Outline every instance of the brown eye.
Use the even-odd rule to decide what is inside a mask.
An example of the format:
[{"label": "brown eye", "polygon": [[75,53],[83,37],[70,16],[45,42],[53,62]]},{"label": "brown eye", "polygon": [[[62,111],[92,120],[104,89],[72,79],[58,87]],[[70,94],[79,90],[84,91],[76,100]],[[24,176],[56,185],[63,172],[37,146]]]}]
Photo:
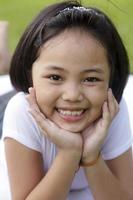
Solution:
[{"label": "brown eye", "polygon": [[61,81],[63,79],[58,75],[51,75],[48,77],[50,80],[57,81]]},{"label": "brown eye", "polygon": [[86,82],[96,82],[101,81],[97,78],[95,77],[88,77],[83,81]]}]

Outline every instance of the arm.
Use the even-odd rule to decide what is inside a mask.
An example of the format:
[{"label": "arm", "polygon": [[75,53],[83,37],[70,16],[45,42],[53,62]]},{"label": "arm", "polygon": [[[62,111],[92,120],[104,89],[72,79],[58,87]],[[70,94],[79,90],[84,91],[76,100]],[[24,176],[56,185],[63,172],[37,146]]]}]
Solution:
[{"label": "arm", "polygon": [[[54,123],[47,119],[45,117],[39,110],[38,106],[32,102],[32,98],[31,100],[32,114],[35,118],[39,125],[40,125],[45,136],[51,140],[56,145],[58,150],[57,155],[51,167],[48,172],[44,174],[43,166],[43,162],[42,158],[41,153],[30,149],[21,144],[15,140],[8,137],[6,137],[5,141],[6,157],[8,166],[8,170],[10,179],[11,191],[13,200],[25,200],[23,199],[30,200],[45,200],[54,200],[62,200],[66,199],[69,190],[74,176],[78,168],[80,157],[81,159],[82,147],[82,139],[80,135],[63,130],[56,126]],[[25,126],[25,130],[28,135],[28,132],[26,128],[30,126],[29,122],[29,126]],[[21,117],[20,112],[16,117]],[[19,130],[20,134],[22,130],[22,126]],[[32,137],[32,133],[29,133],[30,137]],[[24,114],[23,119],[26,117]],[[26,139],[26,134],[24,134],[25,138]],[[27,117],[26,120],[27,123]]]},{"label": "arm", "polygon": [[49,200],[62,200],[66,199],[66,197],[70,188],[73,178],[78,167],[80,157],[77,153],[73,151],[67,152],[60,151],[57,155],[50,169],[47,174],[44,174],[42,157],[40,153],[33,150],[31,150],[23,145],[12,139],[7,138],[6,140],[5,138],[6,156],[7,162],[11,188],[12,198],[14,200],[42,200],[42,199]]},{"label": "arm", "polygon": [[[98,160],[98,162],[91,166],[83,168],[85,169],[86,176],[93,194],[96,200],[128,200],[133,199],[133,192],[132,188],[133,184],[133,161],[132,152],[133,151],[129,150],[127,152],[116,158],[105,162],[101,156]],[[108,106],[104,103],[103,110],[103,114],[101,118],[87,130],[83,131],[84,147],[83,152],[82,163],[90,163],[94,160],[95,161],[104,141],[110,123],[116,114],[118,110],[118,105],[113,96],[109,90],[108,97]],[[118,130],[112,130],[116,132],[114,132],[113,140],[115,140],[116,136]],[[122,135],[123,134],[119,135],[118,139],[121,140]],[[112,152],[114,147],[114,146],[110,146],[110,148],[112,147]],[[114,144],[117,145],[117,142]]]},{"label": "arm", "polygon": [[27,200],[37,200],[35,199],[42,200],[42,199],[49,200],[64,200],[67,198],[72,181],[79,164],[79,155],[78,158],[76,154],[71,152],[72,153],[59,152],[54,161],[51,167],[48,172],[35,189],[29,195],[26,199]]},{"label": "arm", "polygon": [[105,162],[101,156],[97,163],[93,166],[87,167],[85,168],[85,172],[91,188],[93,194],[96,200],[123,200],[132,200],[133,198],[133,192],[132,187],[133,189],[133,166],[132,153],[131,149],[125,153],[117,158],[106,162]]}]

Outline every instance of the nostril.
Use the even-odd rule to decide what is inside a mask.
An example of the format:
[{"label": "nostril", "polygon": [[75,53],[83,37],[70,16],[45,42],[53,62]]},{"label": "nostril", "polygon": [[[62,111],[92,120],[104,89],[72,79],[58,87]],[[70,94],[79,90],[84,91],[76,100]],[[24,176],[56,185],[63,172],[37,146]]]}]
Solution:
[{"label": "nostril", "polygon": [[75,92],[70,91],[66,93],[65,92],[62,96],[62,99],[65,101],[73,101],[77,102],[78,101],[82,101],[84,98],[82,94],[80,93],[79,95],[79,93],[75,91]]}]

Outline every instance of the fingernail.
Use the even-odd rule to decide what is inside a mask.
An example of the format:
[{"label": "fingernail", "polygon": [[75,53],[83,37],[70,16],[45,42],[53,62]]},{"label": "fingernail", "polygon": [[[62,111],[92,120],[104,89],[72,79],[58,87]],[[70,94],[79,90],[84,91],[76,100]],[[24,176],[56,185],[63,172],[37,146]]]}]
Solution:
[{"label": "fingernail", "polygon": [[109,87],[109,92],[112,93],[112,89],[110,88]]},{"label": "fingernail", "polygon": [[33,87],[29,87],[28,89],[29,93],[31,92],[32,88]]}]

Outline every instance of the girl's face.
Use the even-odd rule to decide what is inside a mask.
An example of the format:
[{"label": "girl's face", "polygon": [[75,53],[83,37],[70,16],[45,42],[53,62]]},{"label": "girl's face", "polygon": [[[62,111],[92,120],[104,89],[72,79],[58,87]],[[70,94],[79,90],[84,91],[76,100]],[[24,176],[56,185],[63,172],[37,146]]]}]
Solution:
[{"label": "girl's face", "polygon": [[33,86],[36,91],[36,95],[38,104],[41,110],[45,115],[48,118],[54,122],[60,127],[69,131],[75,132],[79,132],[83,130],[87,127],[93,122],[101,116],[101,110],[103,103],[107,97],[107,92],[109,80],[109,67],[105,48],[92,36],[82,31],[78,30],[67,30],[59,35],[51,39],[45,44],[41,50],[40,55],[37,60],[33,63],[32,74],[33,82]]}]

